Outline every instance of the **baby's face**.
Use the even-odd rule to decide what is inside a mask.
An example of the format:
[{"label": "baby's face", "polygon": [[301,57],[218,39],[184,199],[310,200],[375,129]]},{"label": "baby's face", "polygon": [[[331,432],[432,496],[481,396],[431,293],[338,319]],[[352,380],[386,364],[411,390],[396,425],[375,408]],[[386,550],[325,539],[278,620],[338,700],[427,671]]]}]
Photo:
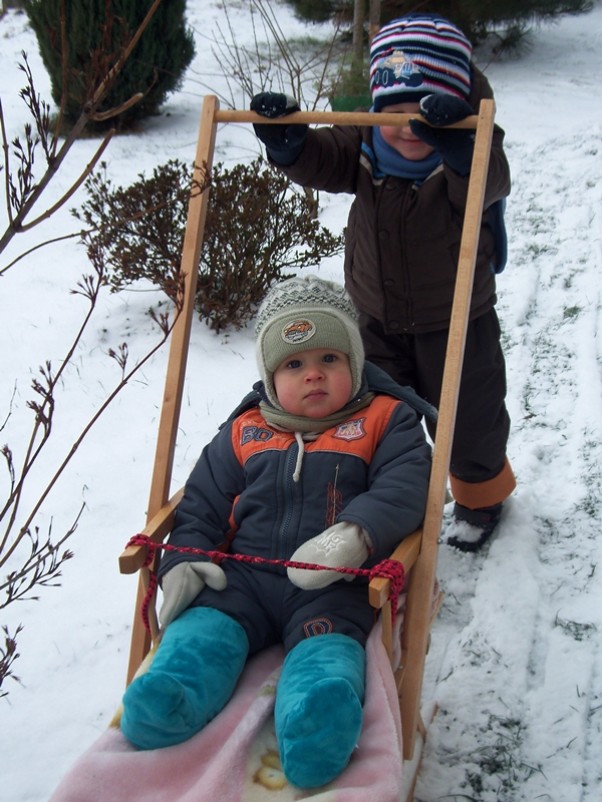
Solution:
[{"label": "baby's face", "polygon": [[352,377],[348,356],[340,351],[325,349],[312,349],[296,353],[286,358],[274,371],[273,380],[278,401],[287,413],[310,418],[320,418],[330,415],[343,407],[351,399],[352,385]]},{"label": "baby's face", "polygon": [[[410,160],[420,160],[427,157],[433,152],[433,148],[425,143],[413,134],[409,126],[381,126],[380,129],[383,139],[403,157]],[[402,103],[385,106],[381,111],[384,113],[404,113],[413,114],[419,111],[419,103]]]}]

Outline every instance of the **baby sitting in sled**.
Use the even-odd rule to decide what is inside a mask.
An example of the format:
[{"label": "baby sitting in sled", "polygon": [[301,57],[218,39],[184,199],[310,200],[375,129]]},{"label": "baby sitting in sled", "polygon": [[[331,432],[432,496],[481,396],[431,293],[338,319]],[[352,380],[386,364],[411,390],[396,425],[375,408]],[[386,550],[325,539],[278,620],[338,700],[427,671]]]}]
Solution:
[{"label": "baby sitting in sled", "polygon": [[183,742],[199,731],[227,705],[249,656],[276,643],[284,644],[285,658],[276,693],[274,719],[281,764],[290,784],[309,789],[331,782],[348,764],[362,728],[365,675],[365,643],[374,622],[366,578],[335,571],[285,567],[289,561],[330,567],[369,568],[389,556],[397,544],[420,524],[424,515],[430,466],[430,451],[417,411],[425,411],[418,398],[374,366],[365,362],[355,309],[343,286],[313,277],[289,279],[271,288],[259,310],[256,325],[258,366],[262,377],[202,453],[187,482],[169,541],[170,546],[208,550],[224,549],[244,559],[225,559],[218,564],[186,551],[171,551],[162,558],[159,573],[164,599],[159,616],[164,635],[149,670],[131,683],[123,698],[122,732],[139,749],[156,749]]}]

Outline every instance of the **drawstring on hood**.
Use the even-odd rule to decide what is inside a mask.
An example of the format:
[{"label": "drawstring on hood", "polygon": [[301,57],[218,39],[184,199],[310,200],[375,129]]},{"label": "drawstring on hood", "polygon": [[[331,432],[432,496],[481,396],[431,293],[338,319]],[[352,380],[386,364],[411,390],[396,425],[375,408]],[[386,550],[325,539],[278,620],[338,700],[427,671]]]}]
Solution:
[{"label": "drawstring on hood", "polygon": [[293,481],[298,482],[300,478],[302,466],[303,458],[305,452],[304,443],[304,438],[301,432],[295,432],[295,438],[297,442],[298,446],[298,451],[296,463],[295,468],[293,475]]},{"label": "drawstring on hood", "polygon": [[367,389],[367,385],[364,380],[361,388],[363,392],[341,409],[324,418],[309,418],[290,414],[281,409],[277,409],[265,400],[260,401],[259,405],[261,412],[267,423],[279,430],[293,433],[299,448],[293,478],[295,482],[299,482],[305,450],[305,442],[314,440],[321,433],[349,419],[352,415],[368,406],[374,398],[374,393]]}]

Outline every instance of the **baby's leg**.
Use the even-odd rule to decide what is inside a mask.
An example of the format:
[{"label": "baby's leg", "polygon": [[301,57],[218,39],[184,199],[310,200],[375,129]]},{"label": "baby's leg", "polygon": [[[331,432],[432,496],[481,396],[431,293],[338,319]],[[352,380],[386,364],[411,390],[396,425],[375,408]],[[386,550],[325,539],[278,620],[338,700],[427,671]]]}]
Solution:
[{"label": "baby's leg", "polygon": [[165,747],[185,741],[201,729],[220,712],[230,698],[245,664],[249,648],[247,636],[242,626],[230,616],[211,608],[197,607],[186,610],[167,627],[149,670],[131,683],[124,694],[121,728],[127,738],[140,749],[152,749]]},{"label": "baby's leg", "polygon": [[362,726],[365,676],[365,650],[355,639],[347,635],[333,633],[312,636],[294,646],[285,659],[277,689],[275,709],[275,723],[281,761],[285,775],[292,784],[302,788],[316,787],[331,781],[345,768],[358,741]]}]

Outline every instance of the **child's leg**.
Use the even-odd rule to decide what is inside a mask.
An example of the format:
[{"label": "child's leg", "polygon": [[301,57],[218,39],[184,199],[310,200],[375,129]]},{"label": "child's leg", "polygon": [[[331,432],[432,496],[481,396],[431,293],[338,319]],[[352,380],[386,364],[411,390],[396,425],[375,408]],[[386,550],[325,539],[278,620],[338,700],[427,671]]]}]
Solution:
[{"label": "child's leg", "polygon": [[275,709],[275,723],[281,761],[285,775],[292,784],[302,788],[316,787],[331,781],[345,768],[358,741],[362,726],[365,673],[365,653],[363,647],[353,638],[347,635],[334,633],[309,637],[297,644],[286,656],[277,689]]},{"label": "child's leg", "polygon": [[212,608],[196,607],[185,611],[167,627],[148,672],[135,679],[127,689],[123,698],[123,710],[121,728],[127,738],[137,747],[143,749],[161,748],[185,741],[205,726],[226,704],[233,692],[246,660],[249,648],[246,634],[242,626],[230,616]]}]

